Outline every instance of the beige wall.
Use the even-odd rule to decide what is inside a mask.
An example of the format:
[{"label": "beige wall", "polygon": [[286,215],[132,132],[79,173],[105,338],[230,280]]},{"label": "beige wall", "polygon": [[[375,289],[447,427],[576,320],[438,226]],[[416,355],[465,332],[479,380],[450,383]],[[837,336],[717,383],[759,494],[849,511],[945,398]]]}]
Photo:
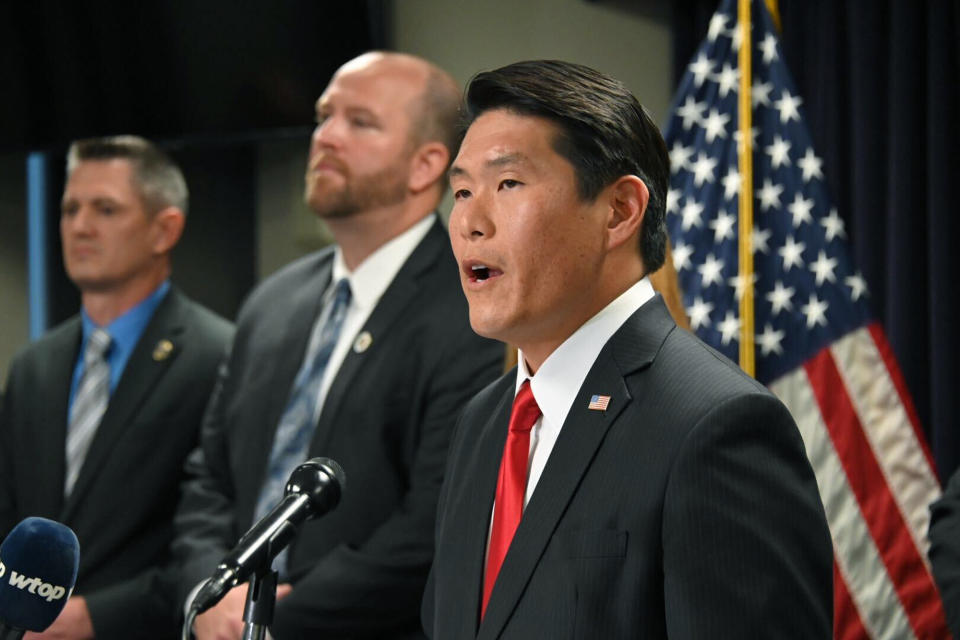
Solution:
[{"label": "beige wall", "polygon": [[26,229],[26,185],[25,158],[19,154],[0,155],[0,388],[5,384],[9,363],[16,351],[28,342],[29,331],[27,286]]},{"label": "beige wall", "polygon": [[257,245],[258,249],[256,275],[259,280],[300,256],[323,246],[332,241],[325,226],[308,208],[303,200],[304,186],[304,174],[309,143],[308,135],[260,143],[258,151],[257,203]]},{"label": "beige wall", "polygon": [[657,122],[664,121],[672,97],[671,68],[671,37],[668,19],[668,3],[649,0],[590,2],[583,0],[489,0],[478,2],[431,0],[395,0],[392,4],[394,15],[394,48],[426,57],[448,70],[463,85],[477,71],[493,68],[524,59],[555,58],[588,65],[622,80],[649,110]]}]

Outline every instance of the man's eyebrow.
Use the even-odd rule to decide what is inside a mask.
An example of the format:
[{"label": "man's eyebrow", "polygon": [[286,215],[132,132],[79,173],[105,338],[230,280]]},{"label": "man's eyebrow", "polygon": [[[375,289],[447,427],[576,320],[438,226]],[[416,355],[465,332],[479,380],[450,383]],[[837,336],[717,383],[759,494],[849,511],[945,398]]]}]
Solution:
[{"label": "man's eyebrow", "polygon": [[[375,119],[379,119],[378,114],[366,106],[352,105],[346,105],[341,108],[346,114],[354,116],[363,116]],[[315,106],[315,111],[317,115],[325,115],[332,109],[330,100],[318,100]]]},{"label": "man's eyebrow", "polygon": [[489,167],[500,167],[513,164],[525,164],[529,159],[523,154],[519,152],[512,152],[499,155],[486,161],[484,164]]},{"label": "man's eyebrow", "polygon": [[[484,168],[494,168],[517,164],[526,164],[528,160],[527,156],[519,152],[512,152],[498,155],[485,161]],[[469,172],[464,168],[454,165],[448,170],[448,180],[457,177],[469,177]]]}]

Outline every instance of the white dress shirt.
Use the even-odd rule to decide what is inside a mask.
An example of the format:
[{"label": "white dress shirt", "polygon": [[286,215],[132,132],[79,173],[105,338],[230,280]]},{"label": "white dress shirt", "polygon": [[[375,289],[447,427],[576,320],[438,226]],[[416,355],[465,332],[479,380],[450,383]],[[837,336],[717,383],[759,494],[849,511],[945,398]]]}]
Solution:
[{"label": "white dress shirt", "polygon": [[515,394],[526,379],[530,379],[531,389],[542,414],[531,430],[528,476],[524,502],[526,506],[539,480],[573,402],[602,348],[633,313],[654,296],[654,290],[646,276],[632,286],[584,324],[547,357],[535,375],[531,376],[526,366],[522,350],[518,352],[518,365]]},{"label": "white dress shirt", "polygon": [[[314,423],[318,419],[329,389],[342,363],[378,302],[403,265],[427,233],[435,220],[435,216],[429,215],[402,233],[384,244],[362,262],[353,273],[349,271],[344,261],[341,249],[337,246],[334,253],[331,282],[324,294],[324,308],[328,310],[336,283],[343,278],[348,278],[352,295],[339,337],[325,369],[314,411]],[[319,336],[317,328],[325,322],[326,314],[321,312],[316,320],[312,335]],[[311,353],[311,345],[307,344],[307,353]]]}]

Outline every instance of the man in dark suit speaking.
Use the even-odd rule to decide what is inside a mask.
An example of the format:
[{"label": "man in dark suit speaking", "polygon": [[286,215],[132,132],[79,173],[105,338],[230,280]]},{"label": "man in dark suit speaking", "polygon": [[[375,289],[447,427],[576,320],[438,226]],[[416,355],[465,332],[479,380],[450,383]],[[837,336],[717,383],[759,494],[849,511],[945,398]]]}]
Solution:
[{"label": "man in dark suit speaking", "polygon": [[[237,337],[205,419],[203,447],[189,463],[193,476],[178,514],[176,551],[184,560],[184,592],[200,582],[256,520],[281,500],[284,484],[295,465],[320,454],[338,461],[346,472],[347,488],[336,510],[303,526],[289,548],[275,563],[281,582],[272,631],[274,638],[420,637],[419,606],[433,551],[433,522],[450,433],[464,401],[502,372],[504,346],[473,334],[447,235],[435,211],[445,188],[445,173],[455,146],[461,92],[448,75],[425,61],[405,54],[368,53],[341,66],[316,104],[317,119],[306,174],[306,202],[328,225],[338,244],[289,265],[254,290],[239,314]],[[244,587],[238,587],[194,623],[197,639],[241,637]]]},{"label": "man in dark suit speaking", "polygon": [[19,353],[12,363],[0,414],[0,540],[26,516],[43,516],[64,522],[76,532],[81,550],[77,587],[59,617],[42,638],[169,638],[176,634],[178,610],[168,594],[176,577],[168,566],[173,514],[179,498],[183,461],[197,444],[201,418],[232,331],[230,324],[188,299],[170,284],[171,251],[183,233],[188,189],[180,171],[168,157],[142,138],[126,136],[79,141],[70,147],[60,226],[66,272],[81,293],[82,311]]},{"label": "man in dark suit speaking", "polygon": [[436,555],[423,606],[424,628],[437,640],[476,638],[828,638],[831,633],[831,544],[815,481],[796,427],[783,404],[727,360],[675,325],[645,276],[659,267],[665,252],[664,203],[668,181],[668,156],[659,131],[633,96],[618,82],[584,66],[548,61],[519,63],[475,76],[466,92],[469,128],[450,173],[455,202],[449,229],[475,331],[520,346],[519,367],[478,394],[465,408],[454,434],[438,511]]}]

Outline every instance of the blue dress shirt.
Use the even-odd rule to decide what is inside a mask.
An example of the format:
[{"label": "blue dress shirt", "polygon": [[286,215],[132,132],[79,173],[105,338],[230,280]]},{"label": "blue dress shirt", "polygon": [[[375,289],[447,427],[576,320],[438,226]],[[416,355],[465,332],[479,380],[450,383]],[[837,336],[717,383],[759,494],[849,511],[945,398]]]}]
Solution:
[{"label": "blue dress shirt", "polygon": [[[170,289],[170,282],[166,280],[145,299],[104,327],[112,338],[112,344],[106,358],[110,369],[110,381],[109,390],[112,395],[135,346],[158,306]],[[83,371],[83,357],[89,336],[97,327],[87,314],[85,310],[81,310],[82,326],[82,339],[72,378],[69,400],[68,417],[72,407],[76,390]]]}]

